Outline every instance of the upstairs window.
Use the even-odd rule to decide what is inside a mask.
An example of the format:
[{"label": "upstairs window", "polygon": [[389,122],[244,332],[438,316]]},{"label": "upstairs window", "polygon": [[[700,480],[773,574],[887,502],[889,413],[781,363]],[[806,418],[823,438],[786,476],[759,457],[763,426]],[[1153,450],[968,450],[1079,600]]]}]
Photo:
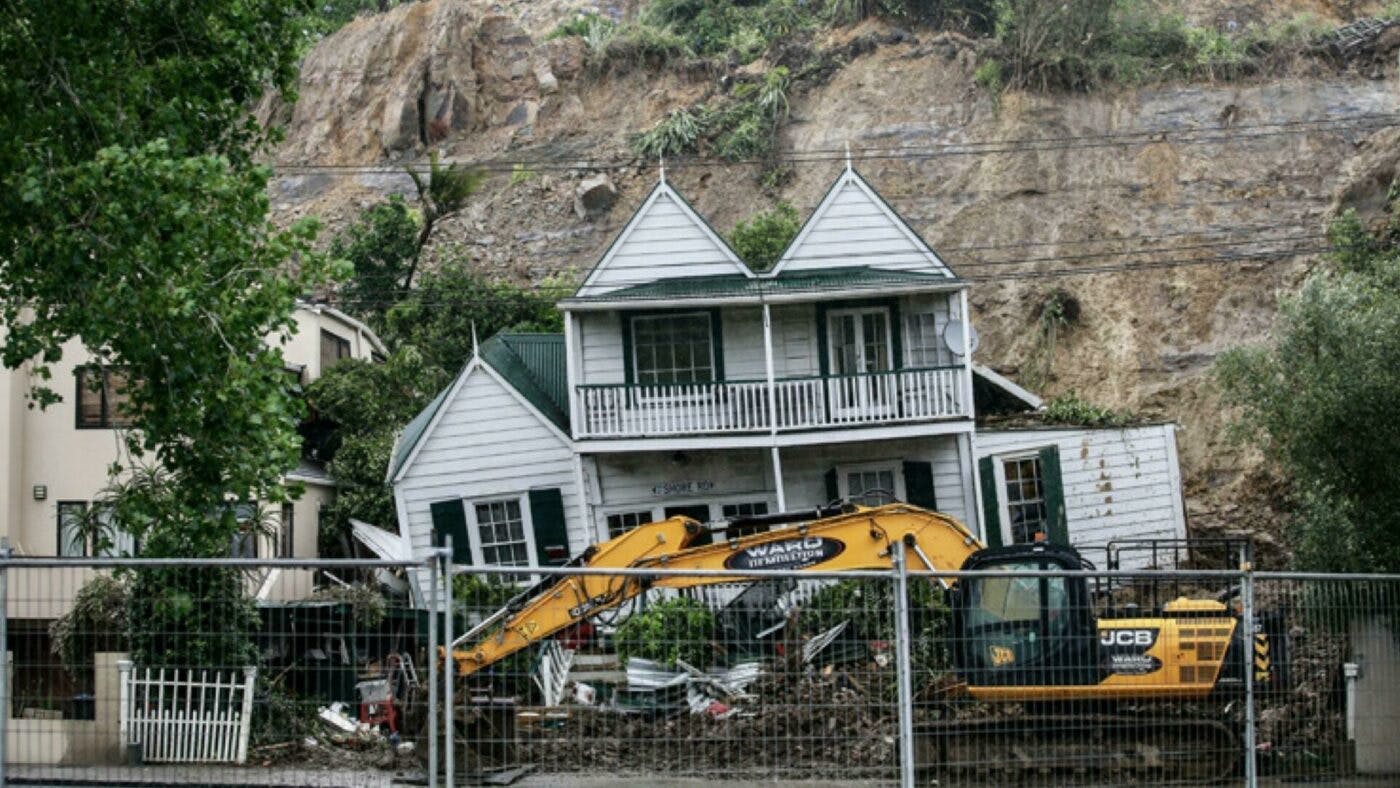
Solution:
[{"label": "upstairs window", "polygon": [[631,322],[635,381],[640,384],[677,384],[710,382],[716,380],[716,367],[712,317],[708,312],[632,317]]},{"label": "upstairs window", "polygon": [[530,566],[529,547],[525,532],[525,522],[520,501],[517,497],[476,503],[474,509],[482,562],[487,565],[502,566]]},{"label": "upstairs window", "polygon": [[322,374],[336,365],[339,361],[350,358],[352,354],[350,341],[331,332],[322,329],[320,336],[320,366]]},{"label": "upstairs window", "polygon": [[81,367],[76,370],[76,401],[77,405],[76,426],[81,429],[108,429],[130,427],[134,421],[130,411],[129,379],[127,372],[117,369],[105,369],[97,367]]},{"label": "upstairs window", "polygon": [[954,365],[955,361],[953,354],[944,340],[943,333],[949,321],[947,306],[937,305],[929,311],[913,312],[905,316],[907,366],[914,368],[928,368]]}]

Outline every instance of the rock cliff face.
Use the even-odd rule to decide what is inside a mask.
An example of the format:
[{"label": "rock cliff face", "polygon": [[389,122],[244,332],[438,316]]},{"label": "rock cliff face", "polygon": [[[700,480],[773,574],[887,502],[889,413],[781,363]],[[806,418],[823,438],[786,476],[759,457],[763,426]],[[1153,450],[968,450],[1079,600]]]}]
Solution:
[{"label": "rock cliff face", "polygon": [[[813,46],[856,53],[823,81],[794,85],[783,150],[833,152],[798,165],[785,186],[764,190],[752,165],[677,166],[667,175],[721,231],[779,198],[810,211],[840,166],[838,150],[876,151],[855,164],[961,275],[977,278],[971,296],[983,341],[979,359],[1016,377],[1040,379],[1047,395],[1073,390],[1097,403],[1178,421],[1193,528],[1268,527],[1267,486],[1250,476],[1258,461],[1222,439],[1223,415],[1207,372],[1220,351],[1266,337],[1281,293],[1293,289],[1312,266],[1329,216],[1343,205],[1374,211],[1400,166],[1400,133],[1384,127],[1400,109],[1400,82],[1393,50],[1357,70],[1305,64],[1291,76],[1229,83],[1168,85],[1077,95],[1007,94],[996,100],[973,81],[978,45],[953,35],[894,31],[872,24],[833,33]],[[578,39],[540,40],[552,22],[538,6],[526,22],[465,0],[429,0],[356,22],[323,42],[306,58],[297,105],[261,111],[288,124],[273,201],[283,217],[317,213],[334,226],[386,193],[411,190],[407,178],[384,166],[439,151],[447,159],[603,162],[618,194],[611,209],[575,210],[578,185],[599,169],[537,165],[493,178],[479,200],[442,223],[433,254],[465,254],[490,273],[528,282],[591,265],[656,179],[655,163],[632,160],[625,140],[674,108],[691,104],[717,88],[716,75],[699,70],[590,72]],[[1264,17],[1283,4],[1203,2],[1189,10],[1199,19]],[[1040,328],[1042,307],[1051,296],[1078,314],[1050,340]],[[1308,10],[1345,17],[1366,4],[1304,3]],[[970,152],[949,145],[1009,141]],[[1094,273],[1092,269],[1126,264],[1136,269]]]}]

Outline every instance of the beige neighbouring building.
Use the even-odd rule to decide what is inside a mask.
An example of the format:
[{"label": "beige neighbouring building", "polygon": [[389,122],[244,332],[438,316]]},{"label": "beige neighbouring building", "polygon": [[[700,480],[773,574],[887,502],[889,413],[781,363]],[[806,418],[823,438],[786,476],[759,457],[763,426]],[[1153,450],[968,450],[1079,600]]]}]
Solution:
[{"label": "beige neighbouring building", "polygon": [[[80,341],[74,340],[65,345],[63,358],[51,367],[49,386],[64,398],[46,409],[31,407],[26,393],[37,381],[28,367],[0,370],[0,532],[16,556],[81,558],[92,555],[92,549],[63,526],[68,515],[92,505],[109,481],[107,468],[124,456],[120,431],[122,424],[107,398],[120,389],[120,382],[98,392],[83,386],[81,377],[96,373]],[[16,702],[52,659],[48,654],[48,623],[68,610],[75,594],[92,573],[81,569],[12,570],[8,583],[9,648]],[[294,312],[296,332],[281,345],[288,370],[306,386],[340,359],[380,359],[388,352],[380,339],[363,323],[331,307],[303,301]],[[320,511],[334,498],[335,484],[313,457],[305,457],[285,478],[302,484],[304,492],[297,500],[284,504],[273,533],[230,547],[232,553],[262,557],[317,557]],[[267,600],[297,600],[311,593],[311,572],[271,572],[252,580],[257,597]],[[63,697],[63,687],[53,686],[54,696]],[[121,543],[115,550],[125,552],[133,546]]]}]

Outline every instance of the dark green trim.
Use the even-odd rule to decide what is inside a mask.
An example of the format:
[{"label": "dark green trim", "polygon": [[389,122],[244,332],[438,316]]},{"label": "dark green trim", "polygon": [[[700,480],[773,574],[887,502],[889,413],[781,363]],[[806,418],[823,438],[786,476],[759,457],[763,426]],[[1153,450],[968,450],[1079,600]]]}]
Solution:
[{"label": "dark green trim", "polygon": [[469,565],[473,563],[471,544],[468,534],[465,503],[462,499],[451,499],[431,503],[430,513],[433,524],[433,545],[440,547],[445,544],[445,535],[451,534],[453,542],[453,563]]},{"label": "dark green trim", "polygon": [[916,506],[932,511],[937,511],[938,507],[935,489],[932,463],[920,461],[903,461],[904,482],[907,502]]},{"label": "dark green trim", "polygon": [[1061,469],[1058,446],[1050,446],[1038,450],[1044,498],[1045,497],[1048,532],[1046,536],[1050,542],[1065,545],[1070,543],[1069,539]]},{"label": "dark green trim", "polygon": [[978,462],[979,467],[983,522],[983,540],[988,547],[998,547],[1003,545],[999,512],[999,499],[994,470],[994,457],[982,457]]},{"label": "dark green trim", "polygon": [[824,475],[824,480],[827,496],[827,503],[838,501],[841,497],[839,487],[839,482],[836,469],[831,467]]},{"label": "dark green trim", "polygon": [[634,354],[633,319],[640,318],[701,313],[708,315],[710,323],[714,377],[712,382],[725,382],[722,318],[722,308],[715,307],[666,310],[627,311],[619,313],[624,367],[624,380],[628,386],[641,385],[637,383]]},{"label": "dark green trim", "polygon": [[565,511],[561,490],[557,488],[531,489],[528,495],[538,566],[561,565],[567,563],[570,557]]}]

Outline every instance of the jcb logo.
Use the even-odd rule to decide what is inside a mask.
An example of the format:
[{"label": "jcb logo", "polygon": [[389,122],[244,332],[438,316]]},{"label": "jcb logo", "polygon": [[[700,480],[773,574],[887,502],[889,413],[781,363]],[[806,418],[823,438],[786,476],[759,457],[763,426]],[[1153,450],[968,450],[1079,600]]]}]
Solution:
[{"label": "jcb logo", "polygon": [[991,661],[994,667],[999,667],[1015,663],[1015,655],[1012,649],[1002,646],[993,645],[989,648]]},{"label": "jcb logo", "polygon": [[1152,645],[1155,640],[1156,631],[1147,629],[1118,629],[1116,630],[1108,630],[1100,633],[1100,641],[1102,646],[1119,646],[1148,647]]}]

